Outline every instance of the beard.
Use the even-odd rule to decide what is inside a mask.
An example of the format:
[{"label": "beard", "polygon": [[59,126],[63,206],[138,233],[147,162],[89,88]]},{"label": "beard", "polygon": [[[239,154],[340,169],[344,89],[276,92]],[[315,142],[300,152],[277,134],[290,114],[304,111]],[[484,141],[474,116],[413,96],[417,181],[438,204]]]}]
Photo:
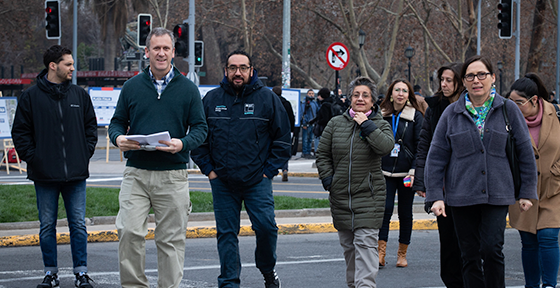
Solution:
[{"label": "beard", "polygon": [[[229,81],[235,91],[241,91],[246,84],[248,83],[248,79],[246,79],[242,76],[233,76]],[[239,84],[240,83],[235,83],[234,81],[239,79],[243,81]]]}]

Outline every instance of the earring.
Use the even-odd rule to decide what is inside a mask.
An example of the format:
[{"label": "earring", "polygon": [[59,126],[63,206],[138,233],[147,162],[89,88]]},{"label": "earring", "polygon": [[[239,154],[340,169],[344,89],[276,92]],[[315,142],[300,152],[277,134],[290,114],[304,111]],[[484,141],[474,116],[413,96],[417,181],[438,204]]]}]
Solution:
[{"label": "earring", "polygon": [[411,105],[410,101],[408,99],[406,103],[407,105]]},{"label": "earring", "polygon": [[391,97],[390,100],[390,102],[393,102],[393,97]]}]

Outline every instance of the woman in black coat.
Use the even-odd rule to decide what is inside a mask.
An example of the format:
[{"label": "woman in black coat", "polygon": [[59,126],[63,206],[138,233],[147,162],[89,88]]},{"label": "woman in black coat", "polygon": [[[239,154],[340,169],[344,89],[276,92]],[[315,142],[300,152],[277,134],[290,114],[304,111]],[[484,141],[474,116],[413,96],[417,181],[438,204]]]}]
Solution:
[{"label": "woman in black coat", "polygon": [[[428,104],[428,108],[425,113],[424,123],[420,135],[420,140],[418,144],[417,151],[415,178],[412,189],[420,196],[425,197],[424,174],[424,169],[427,155],[433,136],[437,124],[444,110],[452,103],[457,101],[464,89],[460,76],[462,63],[452,63],[444,65],[438,69],[438,78],[440,81],[440,88],[433,96],[425,99]],[[438,229],[440,241],[440,273],[443,283],[449,288],[463,288],[462,267],[462,261],[451,213],[447,211],[447,217],[437,216]],[[426,203],[426,210],[429,214],[432,203]]]}]

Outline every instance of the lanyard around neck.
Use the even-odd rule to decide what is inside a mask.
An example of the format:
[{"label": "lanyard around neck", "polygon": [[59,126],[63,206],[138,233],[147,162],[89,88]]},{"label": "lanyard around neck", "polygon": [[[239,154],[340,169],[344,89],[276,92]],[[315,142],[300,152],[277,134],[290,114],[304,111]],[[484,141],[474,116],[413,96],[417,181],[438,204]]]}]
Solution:
[{"label": "lanyard around neck", "polygon": [[399,113],[398,114],[396,118],[394,113],[393,115],[392,113],[392,125],[394,137],[396,138],[397,131],[400,118],[400,116],[402,112],[401,112]]}]

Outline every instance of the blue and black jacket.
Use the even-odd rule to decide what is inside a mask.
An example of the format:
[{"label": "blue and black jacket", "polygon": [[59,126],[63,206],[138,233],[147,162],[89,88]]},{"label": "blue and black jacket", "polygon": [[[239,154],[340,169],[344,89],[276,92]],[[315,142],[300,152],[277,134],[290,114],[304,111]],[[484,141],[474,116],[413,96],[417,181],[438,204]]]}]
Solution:
[{"label": "blue and black jacket", "polygon": [[207,176],[213,170],[222,182],[229,187],[250,187],[260,182],[265,174],[270,179],[278,174],[278,170],[290,159],[290,123],[286,112],[280,100],[273,92],[266,88],[258,78],[256,69],[250,83],[244,86],[239,95],[235,92],[225,76],[219,87],[207,93],[203,100],[203,107],[208,125],[208,135],[206,141],[198,148],[192,151],[191,156],[202,172]]}]

